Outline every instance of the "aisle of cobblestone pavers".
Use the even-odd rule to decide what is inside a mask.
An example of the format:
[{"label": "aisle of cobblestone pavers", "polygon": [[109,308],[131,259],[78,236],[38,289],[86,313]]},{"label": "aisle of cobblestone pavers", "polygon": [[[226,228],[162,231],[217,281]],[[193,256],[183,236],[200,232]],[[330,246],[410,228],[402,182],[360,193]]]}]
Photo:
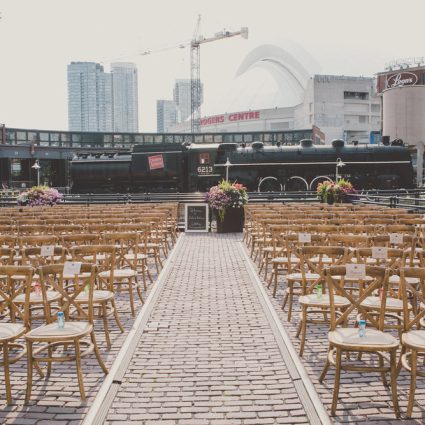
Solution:
[{"label": "aisle of cobblestone pavers", "polygon": [[208,234],[204,235],[186,235],[186,236],[144,333],[127,371],[120,389],[109,411],[106,423],[110,425],[118,423],[200,425],[266,424],[289,423],[308,423],[303,407],[288,373],[272,331],[256,294],[241,253],[237,246],[240,236]]}]

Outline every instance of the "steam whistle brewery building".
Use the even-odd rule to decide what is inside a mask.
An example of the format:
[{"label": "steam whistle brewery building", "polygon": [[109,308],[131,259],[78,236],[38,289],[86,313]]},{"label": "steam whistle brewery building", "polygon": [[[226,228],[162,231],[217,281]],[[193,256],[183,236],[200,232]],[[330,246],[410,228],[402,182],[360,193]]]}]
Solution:
[{"label": "steam whistle brewery building", "polygon": [[399,138],[411,146],[416,155],[417,181],[419,186],[423,186],[423,163],[425,136],[425,58],[414,58],[398,60],[388,64],[387,69],[383,72],[377,73],[377,92],[382,96],[382,134],[389,140]]}]

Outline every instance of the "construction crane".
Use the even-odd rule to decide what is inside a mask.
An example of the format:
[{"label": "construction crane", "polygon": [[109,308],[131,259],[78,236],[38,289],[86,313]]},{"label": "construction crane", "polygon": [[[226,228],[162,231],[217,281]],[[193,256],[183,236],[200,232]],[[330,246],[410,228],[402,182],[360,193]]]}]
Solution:
[{"label": "construction crane", "polygon": [[198,19],[192,39],[190,43],[190,60],[191,70],[190,74],[191,98],[191,133],[199,132],[200,128],[201,108],[201,91],[200,68],[200,45],[203,44],[215,41],[240,35],[244,38],[248,38],[248,27],[243,27],[238,31],[231,32],[224,30],[215,34],[213,37],[204,38],[203,36],[198,34],[200,27],[201,15],[198,15]]},{"label": "construction crane", "polygon": [[[244,38],[248,38],[248,27],[243,27],[238,31],[233,32],[225,30],[216,33],[214,36],[206,38],[199,34],[200,29],[201,15],[198,15],[198,17],[194,32],[191,41],[180,43],[176,46],[169,46],[155,50],[157,52],[165,51],[176,48],[185,48],[190,45],[190,68],[191,108],[191,132],[199,132],[200,128],[201,106],[201,92],[200,69],[200,45],[203,44],[215,41],[240,35]],[[151,50],[147,50],[139,54],[144,55],[148,55],[155,52]]]}]

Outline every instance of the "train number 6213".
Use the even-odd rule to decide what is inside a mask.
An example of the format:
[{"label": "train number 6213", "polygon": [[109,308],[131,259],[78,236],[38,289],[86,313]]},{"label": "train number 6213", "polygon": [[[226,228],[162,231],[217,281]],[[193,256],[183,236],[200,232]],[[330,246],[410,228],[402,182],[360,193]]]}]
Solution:
[{"label": "train number 6213", "polygon": [[198,166],[197,169],[197,173],[202,175],[207,174],[212,174],[213,172],[213,166]]}]

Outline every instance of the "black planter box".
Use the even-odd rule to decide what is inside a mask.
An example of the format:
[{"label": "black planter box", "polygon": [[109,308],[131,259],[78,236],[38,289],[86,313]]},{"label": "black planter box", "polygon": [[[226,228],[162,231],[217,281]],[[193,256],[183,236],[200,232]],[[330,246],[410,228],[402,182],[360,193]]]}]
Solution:
[{"label": "black planter box", "polygon": [[217,213],[217,233],[237,233],[243,231],[244,221],[244,208],[227,208],[223,219],[222,221]]}]

